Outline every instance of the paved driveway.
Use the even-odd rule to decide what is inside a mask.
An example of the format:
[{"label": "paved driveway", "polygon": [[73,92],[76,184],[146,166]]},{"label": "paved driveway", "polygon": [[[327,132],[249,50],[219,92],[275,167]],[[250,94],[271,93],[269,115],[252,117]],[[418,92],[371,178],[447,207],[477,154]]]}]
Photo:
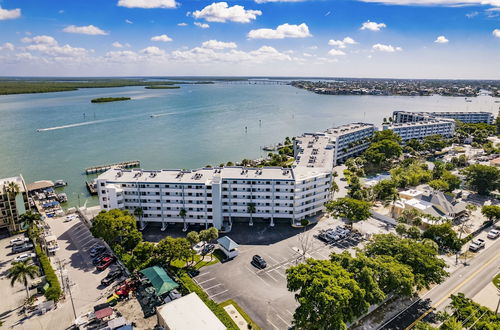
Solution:
[{"label": "paved driveway", "polygon": [[[328,259],[331,252],[340,252],[347,248],[352,247],[354,242],[347,240],[335,246],[323,243],[314,236],[322,230],[344,224],[340,221],[329,218],[323,220],[305,232],[300,229],[294,229],[296,234],[290,235],[287,228],[278,226],[274,228],[266,227],[272,243],[262,244],[258,239],[256,244],[240,245],[240,254],[234,260],[224,263],[202,268],[200,274],[193,279],[205,290],[212,299],[219,303],[232,298],[264,329],[286,329],[292,326],[293,314],[297,306],[293,293],[288,291],[286,285],[286,269],[302,261],[303,250],[306,250],[305,258]],[[267,261],[267,267],[261,271],[249,263],[255,253],[261,256]],[[282,229],[285,231],[287,238],[278,241],[271,238],[275,236],[281,236],[278,232]],[[252,228],[251,232],[259,228]]]}]

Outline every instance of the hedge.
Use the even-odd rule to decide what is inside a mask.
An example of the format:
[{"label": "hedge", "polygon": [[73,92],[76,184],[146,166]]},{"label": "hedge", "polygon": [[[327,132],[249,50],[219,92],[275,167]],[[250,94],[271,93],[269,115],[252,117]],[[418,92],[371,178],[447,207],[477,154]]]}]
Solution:
[{"label": "hedge", "polygon": [[219,319],[227,328],[229,330],[239,330],[238,326],[234,322],[231,318],[226,312],[223,307],[218,304],[208,297],[208,296],[184,271],[178,271],[178,278],[184,288],[190,292],[195,292],[200,298],[207,306]]},{"label": "hedge", "polygon": [[62,293],[61,287],[59,281],[47,255],[43,251],[40,245],[36,243],[35,250],[36,254],[39,260],[45,275],[45,279],[50,286],[48,290],[44,294],[47,300],[51,300],[58,301]]}]

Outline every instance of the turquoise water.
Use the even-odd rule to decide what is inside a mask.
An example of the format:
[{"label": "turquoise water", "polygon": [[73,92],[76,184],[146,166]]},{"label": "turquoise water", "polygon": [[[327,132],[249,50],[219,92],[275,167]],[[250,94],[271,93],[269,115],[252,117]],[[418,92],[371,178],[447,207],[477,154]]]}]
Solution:
[{"label": "turquoise water", "polygon": [[[498,106],[491,97],[481,96],[468,103],[462,98],[441,97],[437,96],[426,97],[342,96],[319,95],[288,86],[214,84],[210,85],[186,85],[174,90],[148,90],[141,87],[86,89],[70,92],[0,96],[0,178],[22,173],[27,182],[46,179],[67,181],[68,185],[64,190],[70,199],[69,205],[76,205],[79,192],[83,200],[88,197],[85,185],[84,169],[91,166],[138,159],[144,169],[178,168],[195,168],[210,164],[214,165],[224,162],[264,156],[260,146],[276,143],[287,137],[307,132],[323,130],[329,127],[355,121],[366,121],[378,124],[394,110],[425,111],[498,111]],[[94,97],[129,96],[131,101],[96,104],[89,103]],[[90,198],[89,205],[95,204],[97,200]],[[151,119],[152,114],[159,115]]]}]

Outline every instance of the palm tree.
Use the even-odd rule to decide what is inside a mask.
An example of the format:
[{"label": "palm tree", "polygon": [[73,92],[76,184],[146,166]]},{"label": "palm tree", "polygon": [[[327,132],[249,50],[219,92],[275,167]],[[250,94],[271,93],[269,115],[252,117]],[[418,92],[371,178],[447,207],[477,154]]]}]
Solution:
[{"label": "palm tree", "polygon": [[28,260],[25,261],[14,263],[12,267],[8,271],[7,277],[11,280],[10,285],[11,283],[12,288],[16,282],[20,282],[20,283],[24,284],[26,291],[28,299],[29,297],[28,282],[28,278],[33,279],[38,275],[38,267],[32,264],[28,264]]},{"label": "palm tree", "polygon": [[253,226],[253,216],[252,216],[256,211],[256,204],[252,202],[248,203],[247,204],[247,211],[250,215],[250,221],[249,225],[252,226]]},{"label": "palm tree", "polygon": [[9,208],[9,212],[12,228],[11,228],[14,232],[16,229],[16,225],[15,227],[16,222],[14,218],[14,215],[11,204],[11,200],[15,200],[16,196],[20,191],[20,189],[19,185],[15,182],[8,182],[5,191],[7,196]]},{"label": "palm tree", "polygon": [[185,208],[181,208],[179,212],[179,216],[183,219],[184,227],[184,229],[182,230],[186,231],[187,229],[186,224],[186,220],[187,212]]},{"label": "palm tree", "polygon": [[134,213],[135,216],[138,217],[141,224],[141,228],[143,228],[143,223],[142,219],[143,213],[143,209],[138,207],[139,208],[135,208]]},{"label": "palm tree", "polygon": [[384,203],[386,206],[391,205],[391,217],[394,218],[394,213],[395,207],[396,202],[400,200],[399,192],[395,191],[392,194],[387,197]]}]

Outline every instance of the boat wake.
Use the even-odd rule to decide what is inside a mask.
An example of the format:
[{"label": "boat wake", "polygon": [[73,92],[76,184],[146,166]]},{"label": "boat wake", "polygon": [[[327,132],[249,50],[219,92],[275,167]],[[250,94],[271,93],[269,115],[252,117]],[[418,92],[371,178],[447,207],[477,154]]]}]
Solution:
[{"label": "boat wake", "polygon": [[49,131],[62,129],[76,127],[90,125],[107,122],[117,120],[115,119],[106,119],[104,120],[99,120],[83,122],[65,125],[52,127],[46,128],[42,128],[35,130],[38,132],[40,132]]}]

